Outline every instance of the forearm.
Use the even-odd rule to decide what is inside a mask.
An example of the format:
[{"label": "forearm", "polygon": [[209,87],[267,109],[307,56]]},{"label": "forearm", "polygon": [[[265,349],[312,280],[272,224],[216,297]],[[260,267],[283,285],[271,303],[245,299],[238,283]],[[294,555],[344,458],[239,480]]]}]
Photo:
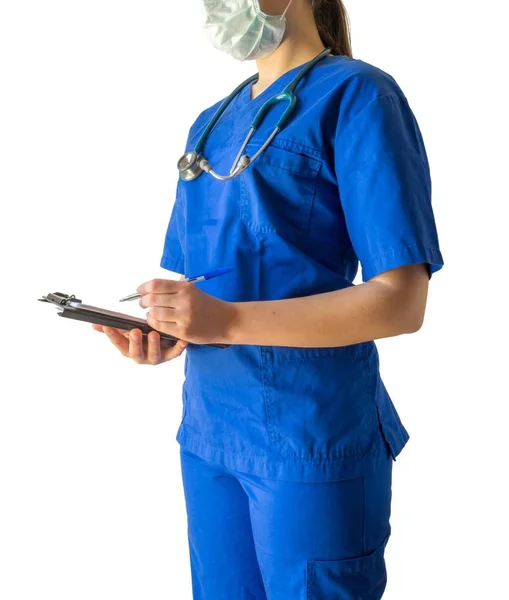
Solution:
[{"label": "forearm", "polygon": [[343,346],[417,331],[422,323],[426,298],[422,285],[397,287],[373,280],[360,285],[336,291],[298,298],[269,301],[234,303],[234,316],[228,342],[236,344],[249,344],[306,347],[320,347]]}]

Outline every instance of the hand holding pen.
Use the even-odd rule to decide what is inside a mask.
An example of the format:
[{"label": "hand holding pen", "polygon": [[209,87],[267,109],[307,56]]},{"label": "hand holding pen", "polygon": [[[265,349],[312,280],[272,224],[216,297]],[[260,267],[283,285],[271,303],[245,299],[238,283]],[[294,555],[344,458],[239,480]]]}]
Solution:
[{"label": "hand holding pen", "polygon": [[146,315],[147,323],[154,329],[180,339],[196,344],[230,344],[225,340],[230,338],[237,313],[237,303],[224,301],[212,295],[206,293],[196,285],[190,285],[191,282],[200,281],[229,273],[234,269],[224,268],[180,281],[161,279],[155,279],[141,285],[137,288],[137,293],[140,297],[139,302],[140,306],[150,309]]},{"label": "hand holding pen", "polygon": [[[231,267],[225,267],[218,269],[195,276],[184,279],[183,282],[193,282],[193,283],[209,279],[223,275],[229,273],[234,269]],[[141,298],[141,294],[137,292],[138,293],[131,294],[120,299],[120,302],[133,300]]]},{"label": "hand holding pen", "polygon": [[[189,341],[196,343],[207,343],[198,341],[207,337],[217,339],[222,338],[232,319],[233,311],[233,304],[219,300],[205,293],[196,286],[189,286],[188,283],[201,281],[231,272],[233,268],[223,268],[179,281],[156,279],[139,286],[137,293],[125,297],[121,301],[140,299],[139,305],[152,308],[147,315],[147,323],[154,329],[147,337],[147,345],[143,344],[142,332],[139,328],[126,331],[94,324],[92,328],[106,334],[123,356],[130,358],[138,364],[146,364],[157,365],[168,361],[181,355]],[[172,348],[161,349],[158,331],[170,330],[174,336],[180,339]],[[206,323],[209,318],[212,322]],[[170,319],[167,323],[164,319]]]}]

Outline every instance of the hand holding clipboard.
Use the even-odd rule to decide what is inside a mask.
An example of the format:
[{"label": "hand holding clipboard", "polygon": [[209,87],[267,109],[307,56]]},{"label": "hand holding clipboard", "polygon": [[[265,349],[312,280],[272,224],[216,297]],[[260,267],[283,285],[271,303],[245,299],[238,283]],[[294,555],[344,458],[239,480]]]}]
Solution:
[{"label": "hand holding clipboard", "polygon": [[[56,305],[58,311],[58,315],[64,317],[122,330],[140,329],[144,340],[151,331],[159,331],[161,348],[168,348],[174,346],[180,338],[161,331],[150,326],[146,320],[126,314],[100,308],[95,306],[83,304],[81,300],[72,295],[55,292],[42,297],[38,300]],[[193,282],[208,279],[231,272],[232,268],[228,267],[193,277],[186,278],[183,282]],[[141,294],[131,294],[120,301],[141,298]],[[229,344],[211,343],[206,345],[225,349]]]}]

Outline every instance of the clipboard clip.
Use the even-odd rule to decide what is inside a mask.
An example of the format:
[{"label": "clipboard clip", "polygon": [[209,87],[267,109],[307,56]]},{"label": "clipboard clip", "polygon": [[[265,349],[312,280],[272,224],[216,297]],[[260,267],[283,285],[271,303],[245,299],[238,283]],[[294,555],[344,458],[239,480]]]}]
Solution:
[{"label": "clipboard clip", "polygon": [[78,303],[82,303],[83,300],[77,299],[75,295],[69,295],[58,292],[53,293],[49,293],[48,295],[38,299],[39,301],[52,303],[57,305],[64,306],[70,306],[71,302]]}]

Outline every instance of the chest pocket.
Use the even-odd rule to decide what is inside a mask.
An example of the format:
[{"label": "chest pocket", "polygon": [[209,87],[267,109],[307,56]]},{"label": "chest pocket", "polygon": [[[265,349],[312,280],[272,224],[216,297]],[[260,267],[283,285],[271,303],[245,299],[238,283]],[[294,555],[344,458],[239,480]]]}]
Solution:
[{"label": "chest pocket", "polygon": [[[275,233],[286,237],[307,232],[309,225],[310,215],[316,191],[317,178],[321,165],[319,160],[279,147],[269,146],[241,176],[240,217],[248,228],[258,234],[268,234]],[[247,153],[252,157],[258,148],[248,145]]]}]

